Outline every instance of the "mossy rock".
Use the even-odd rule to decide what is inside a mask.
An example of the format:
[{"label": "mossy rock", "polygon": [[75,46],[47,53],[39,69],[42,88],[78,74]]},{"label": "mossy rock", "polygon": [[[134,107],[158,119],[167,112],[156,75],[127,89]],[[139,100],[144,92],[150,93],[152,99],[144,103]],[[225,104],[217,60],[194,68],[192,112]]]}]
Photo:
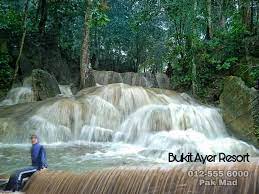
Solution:
[{"label": "mossy rock", "polygon": [[61,93],[56,78],[47,72],[40,69],[34,69],[32,73],[32,86],[34,95],[34,99],[35,101],[39,101],[44,100],[48,98],[54,97],[59,94]]},{"label": "mossy rock", "polygon": [[253,88],[247,87],[242,79],[238,77],[234,76],[230,76],[225,79],[223,91],[220,97],[220,105],[223,111],[223,117],[226,124],[233,133],[239,138],[249,142],[253,144],[257,147],[259,147],[259,129],[258,124],[259,120],[258,116],[259,112],[258,101],[259,92]]}]

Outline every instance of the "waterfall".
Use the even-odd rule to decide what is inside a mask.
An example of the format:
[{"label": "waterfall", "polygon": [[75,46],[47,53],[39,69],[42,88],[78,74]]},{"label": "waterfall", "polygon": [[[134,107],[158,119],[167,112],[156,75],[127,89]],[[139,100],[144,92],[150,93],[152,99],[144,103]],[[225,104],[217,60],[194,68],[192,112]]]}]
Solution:
[{"label": "waterfall", "polygon": [[5,99],[1,102],[0,101],[0,106],[12,105],[22,103],[28,102],[32,102],[33,100],[33,95],[31,87],[27,86],[29,87],[19,87],[11,89],[8,93]]},{"label": "waterfall", "polygon": [[14,88],[11,89],[8,93],[6,97],[3,101],[0,101],[0,106],[2,106],[13,105],[22,103],[31,102],[33,101],[33,94],[31,84],[31,77],[25,77],[23,81],[22,86]]},{"label": "waterfall", "polygon": [[70,97],[68,96],[73,96],[73,94],[71,90],[71,86],[69,85],[59,85],[59,89],[60,89],[62,95],[66,96]]},{"label": "waterfall", "polygon": [[218,109],[200,104],[186,94],[180,94],[173,91],[159,89],[145,88],[118,83],[104,86],[98,86],[82,90],[74,96],[69,95],[57,97],[45,102],[41,102],[39,107],[36,103],[33,112],[28,112],[26,107],[31,105],[24,105],[24,113],[19,110],[19,120],[10,118],[6,119],[0,117],[0,134],[2,143],[8,143],[17,142],[24,143],[28,142],[28,135],[34,131],[38,133],[41,138],[41,142],[49,144],[58,143],[75,142],[102,143],[107,150],[102,154],[104,155],[110,152],[120,154],[121,145],[124,144],[130,149],[135,150],[135,154],[139,155],[148,159],[154,159],[166,161],[168,152],[181,153],[191,153],[213,154],[224,152],[231,154],[248,152],[252,155],[257,155],[258,151],[252,146],[229,135],[223,121]]},{"label": "waterfall", "polygon": [[[153,168],[116,168],[107,170],[91,171],[80,174],[76,174],[65,172],[52,172],[50,171],[35,173],[24,189],[27,194],[33,194],[37,193],[41,194],[45,193],[52,194],[69,194],[73,193],[106,194],[167,194],[205,193],[218,194],[246,194],[259,193],[259,171],[258,164],[254,163],[248,164],[249,163],[243,165],[239,164],[231,165],[204,165],[200,166],[194,165],[181,167],[177,167],[169,169]],[[222,176],[209,177],[209,176],[202,177],[193,175],[194,171],[199,172],[212,172],[216,173],[221,172]],[[235,172],[244,173],[242,176],[235,176]]]},{"label": "waterfall", "polygon": [[[29,102],[33,102],[33,93],[31,85],[31,81],[30,78],[25,78],[24,83],[23,81],[23,86],[21,87],[12,88],[8,93],[6,97],[3,101],[0,102],[0,106],[14,105],[17,104]],[[73,96],[70,85],[59,85],[60,90],[62,95],[65,96],[69,97]]]},{"label": "waterfall", "polygon": [[[146,88],[119,83],[107,85],[101,85],[84,89],[73,96],[69,86],[61,86],[63,94],[43,101],[27,103],[17,105],[0,107],[0,173],[9,174],[18,168],[29,164],[29,134],[35,132],[40,136],[40,141],[46,147],[50,169],[71,171],[74,173],[56,172],[41,172],[32,177],[25,189],[26,194],[35,193],[119,193],[186,193],[190,192],[197,193],[258,193],[258,164],[254,162],[246,163],[226,163],[218,161],[199,166],[199,161],[194,164],[172,162],[168,163],[168,156],[169,152],[177,155],[186,154],[218,155],[222,152],[226,154],[249,154],[252,160],[258,161],[259,152],[255,147],[230,135],[225,126],[219,109],[199,103],[186,94],[157,88]],[[200,177],[191,177],[187,175],[189,169],[218,170],[222,169],[226,173],[231,170],[249,171],[249,177],[237,177],[238,187],[221,186],[213,187],[199,185]],[[23,159],[16,163],[18,157]],[[81,174],[72,174],[78,172]]]}]

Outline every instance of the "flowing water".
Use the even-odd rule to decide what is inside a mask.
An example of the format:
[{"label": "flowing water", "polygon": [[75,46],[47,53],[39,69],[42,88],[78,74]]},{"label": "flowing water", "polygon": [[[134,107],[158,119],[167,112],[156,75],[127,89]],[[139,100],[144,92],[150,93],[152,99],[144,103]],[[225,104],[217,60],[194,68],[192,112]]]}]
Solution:
[{"label": "flowing water", "polygon": [[[32,102],[34,101],[33,97],[33,93],[30,81],[25,81],[29,79],[25,79],[23,86],[15,88],[12,88],[8,93],[6,97],[3,101],[0,102],[0,106],[2,106],[13,105],[23,103]],[[59,85],[61,95],[66,96],[68,97],[73,96],[70,86],[71,85]]]},{"label": "flowing water", "polygon": [[[258,156],[258,151],[252,146],[229,135],[218,109],[200,104],[186,94],[181,94],[167,90],[137,87],[124,84],[112,84],[84,89],[74,96],[68,87],[60,87],[64,95],[42,102],[31,103],[2,107],[0,115],[0,174],[10,174],[14,169],[29,164],[30,153],[29,134],[36,131],[40,138],[41,143],[46,146],[50,169],[57,170],[67,170],[78,172],[122,166],[127,167],[132,166],[145,167],[160,166],[167,168],[176,165],[168,162],[168,153],[172,152],[176,154],[186,153],[215,154],[222,152],[229,154],[243,154],[248,153],[254,157]],[[144,173],[149,174],[149,178],[155,181],[168,177],[171,171],[162,172],[145,171],[141,172],[132,170],[130,177],[135,180],[131,184],[136,183],[134,176],[143,181],[147,179],[140,174]],[[107,176],[124,173],[123,170],[115,172],[111,171],[105,172]],[[99,180],[100,176],[97,172],[93,179]],[[48,173],[41,179],[47,180]],[[111,179],[104,177],[108,184]],[[79,179],[71,174],[71,179]],[[139,189],[146,189],[139,185]],[[35,191],[32,187],[31,193]],[[57,174],[56,176],[64,176]]]},{"label": "flowing water", "polygon": [[[208,165],[198,166],[192,165],[168,169],[136,168],[118,168],[106,170],[91,171],[83,174],[78,174],[63,172],[41,172],[34,175],[26,186],[25,188],[26,194],[44,193],[53,194],[70,194],[75,193],[104,194],[139,194],[137,193],[146,194],[209,194],[254,194],[259,193],[259,172],[258,163],[250,163],[252,164],[238,165],[232,165],[228,166],[222,165],[218,166],[212,165]],[[220,177],[209,177],[191,176],[190,172],[197,170],[207,172],[211,171],[218,172],[220,168],[224,174]],[[227,172],[248,172],[246,176],[230,177]],[[209,182],[214,181],[216,186],[205,185],[205,181]]]},{"label": "flowing water", "polygon": [[59,85],[59,89],[60,89],[62,95],[69,97],[73,96],[73,94],[71,90],[71,86],[69,85]]},{"label": "flowing water", "polygon": [[0,106],[8,105],[12,105],[20,103],[31,102],[33,101],[33,96],[31,87],[17,87],[19,88],[14,88],[9,91],[6,98],[1,102],[0,101]]}]

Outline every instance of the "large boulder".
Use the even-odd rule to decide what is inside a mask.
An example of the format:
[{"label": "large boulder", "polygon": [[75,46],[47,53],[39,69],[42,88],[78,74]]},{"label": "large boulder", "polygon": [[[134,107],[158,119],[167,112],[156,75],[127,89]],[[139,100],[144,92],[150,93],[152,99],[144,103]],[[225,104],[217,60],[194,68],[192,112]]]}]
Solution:
[{"label": "large boulder", "polygon": [[240,138],[253,144],[257,147],[259,147],[259,91],[253,88],[247,87],[240,77],[232,76],[225,78],[223,91],[220,97],[220,105],[223,111],[223,117],[226,124],[235,135]]},{"label": "large boulder", "polygon": [[61,93],[56,78],[47,72],[40,69],[36,69],[32,71],[32,88],[34,96],[34,100],[37,101],[39,101],[44,100],[48,98],[53,97]]},{"label": "large boulder", "polygon": [[119,73],[111,71],[96,71],[94,70],[93,72],[96,83],[103,85],[105,85],[115,83],[122,83],[122,79]]}]

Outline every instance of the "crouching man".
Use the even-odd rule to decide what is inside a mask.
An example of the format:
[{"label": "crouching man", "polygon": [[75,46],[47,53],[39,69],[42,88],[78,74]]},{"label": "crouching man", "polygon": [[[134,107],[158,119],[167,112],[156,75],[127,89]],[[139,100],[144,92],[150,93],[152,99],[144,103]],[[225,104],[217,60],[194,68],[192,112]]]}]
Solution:
[{"label": "crouching man", "polygon": [[43,169],[47,168],[48,164],[47,163],[47,158],[45,149],[41,144],[40,146],[39,141],[37,135],[33,134],[32,136],[31,134],[31,144],[32,142],[31,155],[32,165],[28,167],[18,170],[10,176],[10,178],[6,186],[5,190],[16,191],[18,191],[22,189],[22,183],[23,179],[29,177],[34,173],[37,171],[43,170]]}]

